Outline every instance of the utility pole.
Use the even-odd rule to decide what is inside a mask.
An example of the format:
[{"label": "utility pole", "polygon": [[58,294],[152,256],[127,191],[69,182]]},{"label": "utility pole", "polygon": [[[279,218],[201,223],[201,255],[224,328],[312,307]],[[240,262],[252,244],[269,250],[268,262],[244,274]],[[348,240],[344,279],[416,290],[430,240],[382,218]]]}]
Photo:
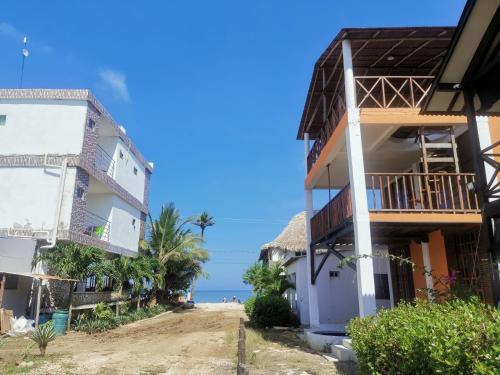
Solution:
[{"label": "utility pole", "polygon": [[22,88],[23,82],[24,71],[25,61],[28,56],[29,56],[29,52],[27,48],[27,37],[25,36],[23,40],[24,46],[24,47],[22,50],[22,62],[20,79],[19,88]]}]

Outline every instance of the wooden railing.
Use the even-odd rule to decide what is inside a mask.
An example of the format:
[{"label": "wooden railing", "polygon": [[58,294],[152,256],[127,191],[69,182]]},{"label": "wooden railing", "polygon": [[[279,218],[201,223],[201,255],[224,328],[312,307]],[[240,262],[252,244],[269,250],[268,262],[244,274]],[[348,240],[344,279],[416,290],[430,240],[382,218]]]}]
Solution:
[{"label": "wooden railing", "polygon": [[318,212],[311,218],[311,237],[314,243],[315,242],[327,236],[349,218],[352,217],[351,192],[350,186],[347,185],[329,202]]},{"label": "wooden railing", "polygon": [[[434,76],[354,76],[358,108],[419,108],[430,89]],[[320,133],[316,140],[312,146],[307,159],[308,172],[317,160],[322,150],[330,138],[346,110],[345,101],[342,95],[338,95],[332,102]]]},{"label": "wooden railing", "polygon": [[369,210],[373,212],[416,212],[439,213],[475,213],[480,212],[477,195],[474,191],[475,181],[475,173],[434,173],[430,174],[418,173],[367,173],[367,182]]},{"label": "wooden railing", "polygon": [[434,77],[432,76],[358,76],[354,78],[357,91],[357,102],[359,108],[419,108],[423,100],[429,91]]},{"label": "wooden railing", "polygon": [[[446,213],[457,214],[480,213],[480,208],[477,195],[474,191],[475,181],[475,173],[435,173],[431,174],[417,173],[367,173],[367,188],[368,208],[370,212],[405,213]],[[346,185],[337,195],[311,218],[311,236],[313,243],[317,242],[327,237],[339,228],[344,222],[352,217],[351,194],[350,186]]]}]

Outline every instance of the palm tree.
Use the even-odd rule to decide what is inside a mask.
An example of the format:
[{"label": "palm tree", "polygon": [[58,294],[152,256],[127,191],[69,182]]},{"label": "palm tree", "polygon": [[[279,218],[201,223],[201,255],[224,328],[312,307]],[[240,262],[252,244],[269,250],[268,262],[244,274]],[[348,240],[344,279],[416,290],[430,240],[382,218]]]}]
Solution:
[{"label": "palm tree", "polygon": [[204,236],[204,232],[206,228],[212,226],[216,224],[215,219],[211,216],[205,211],[203,211],[196,219],[196,220],[193,224],[200,227],[201,231],[201,237],[203,240]]},{"label": "palm tree", "polygon": [[209,259],[208,252],[201,247],[203,238],[191,232],[187,225],[192,223],[192,219],[181,220],[179,212],[172,203],[162,207],[159,218],[154,220],[150,217],[151,224],[150,237],[148,244],[149,252],[158,260],[159,264],[162,268],[162,280],[165,288],[172,294],[182,291],[186,291],[195,278],[203,275],[202,264]]}]

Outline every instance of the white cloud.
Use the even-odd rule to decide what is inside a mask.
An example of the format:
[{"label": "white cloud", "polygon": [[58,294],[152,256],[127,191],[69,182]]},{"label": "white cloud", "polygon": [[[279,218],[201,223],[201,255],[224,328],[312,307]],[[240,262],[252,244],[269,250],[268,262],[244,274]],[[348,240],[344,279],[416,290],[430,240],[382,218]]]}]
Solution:
[{"label": "white cloud", "polygon": [[126,82],[126,77],[123,73],[119,72],[109,69],[100,69],[99,72],[100,81],[100,85],[104,90],[108,91],[114,95],[118,99],[128,102],[130,101],[130,97],[128,89]]},{"label": "white cloud", "polygon": [[15,38],[21,38],[21,33],[12,25],[8,23],[4,22],[0,22],[0,34],[8,36]]},{"label": "white cloud", "polygon": [[[25,35],[15,27],[11,24],[6,22],[0,22],[0,35],[2,35],[13,39],[17,39],[19,42],[21,44]],[[51,46],[45,44],[35,40],[31,40],[28,35],[28,48],[29,50],[31,45],[35,50],[38,50],[43,53],[51,53],[53,50]]]}]

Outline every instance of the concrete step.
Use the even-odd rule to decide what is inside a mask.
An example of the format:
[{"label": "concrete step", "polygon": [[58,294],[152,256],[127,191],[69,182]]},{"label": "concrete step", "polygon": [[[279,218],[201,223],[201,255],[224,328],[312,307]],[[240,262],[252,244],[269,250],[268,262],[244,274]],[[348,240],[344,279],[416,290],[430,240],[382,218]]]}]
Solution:
[{"label": "concrete step", "polygon": [[343,345],[338,344],[336,345],[332,345],[332,353],[336,359],[337,358],[340,362],[351,361],[356,361],[356,357],[354,352]]},{"label": "concrete step", "polygon": [[350,338],[346,338],[342,340],[342,345],[347,348],[351,350],[352,350],[352,339]]}]

